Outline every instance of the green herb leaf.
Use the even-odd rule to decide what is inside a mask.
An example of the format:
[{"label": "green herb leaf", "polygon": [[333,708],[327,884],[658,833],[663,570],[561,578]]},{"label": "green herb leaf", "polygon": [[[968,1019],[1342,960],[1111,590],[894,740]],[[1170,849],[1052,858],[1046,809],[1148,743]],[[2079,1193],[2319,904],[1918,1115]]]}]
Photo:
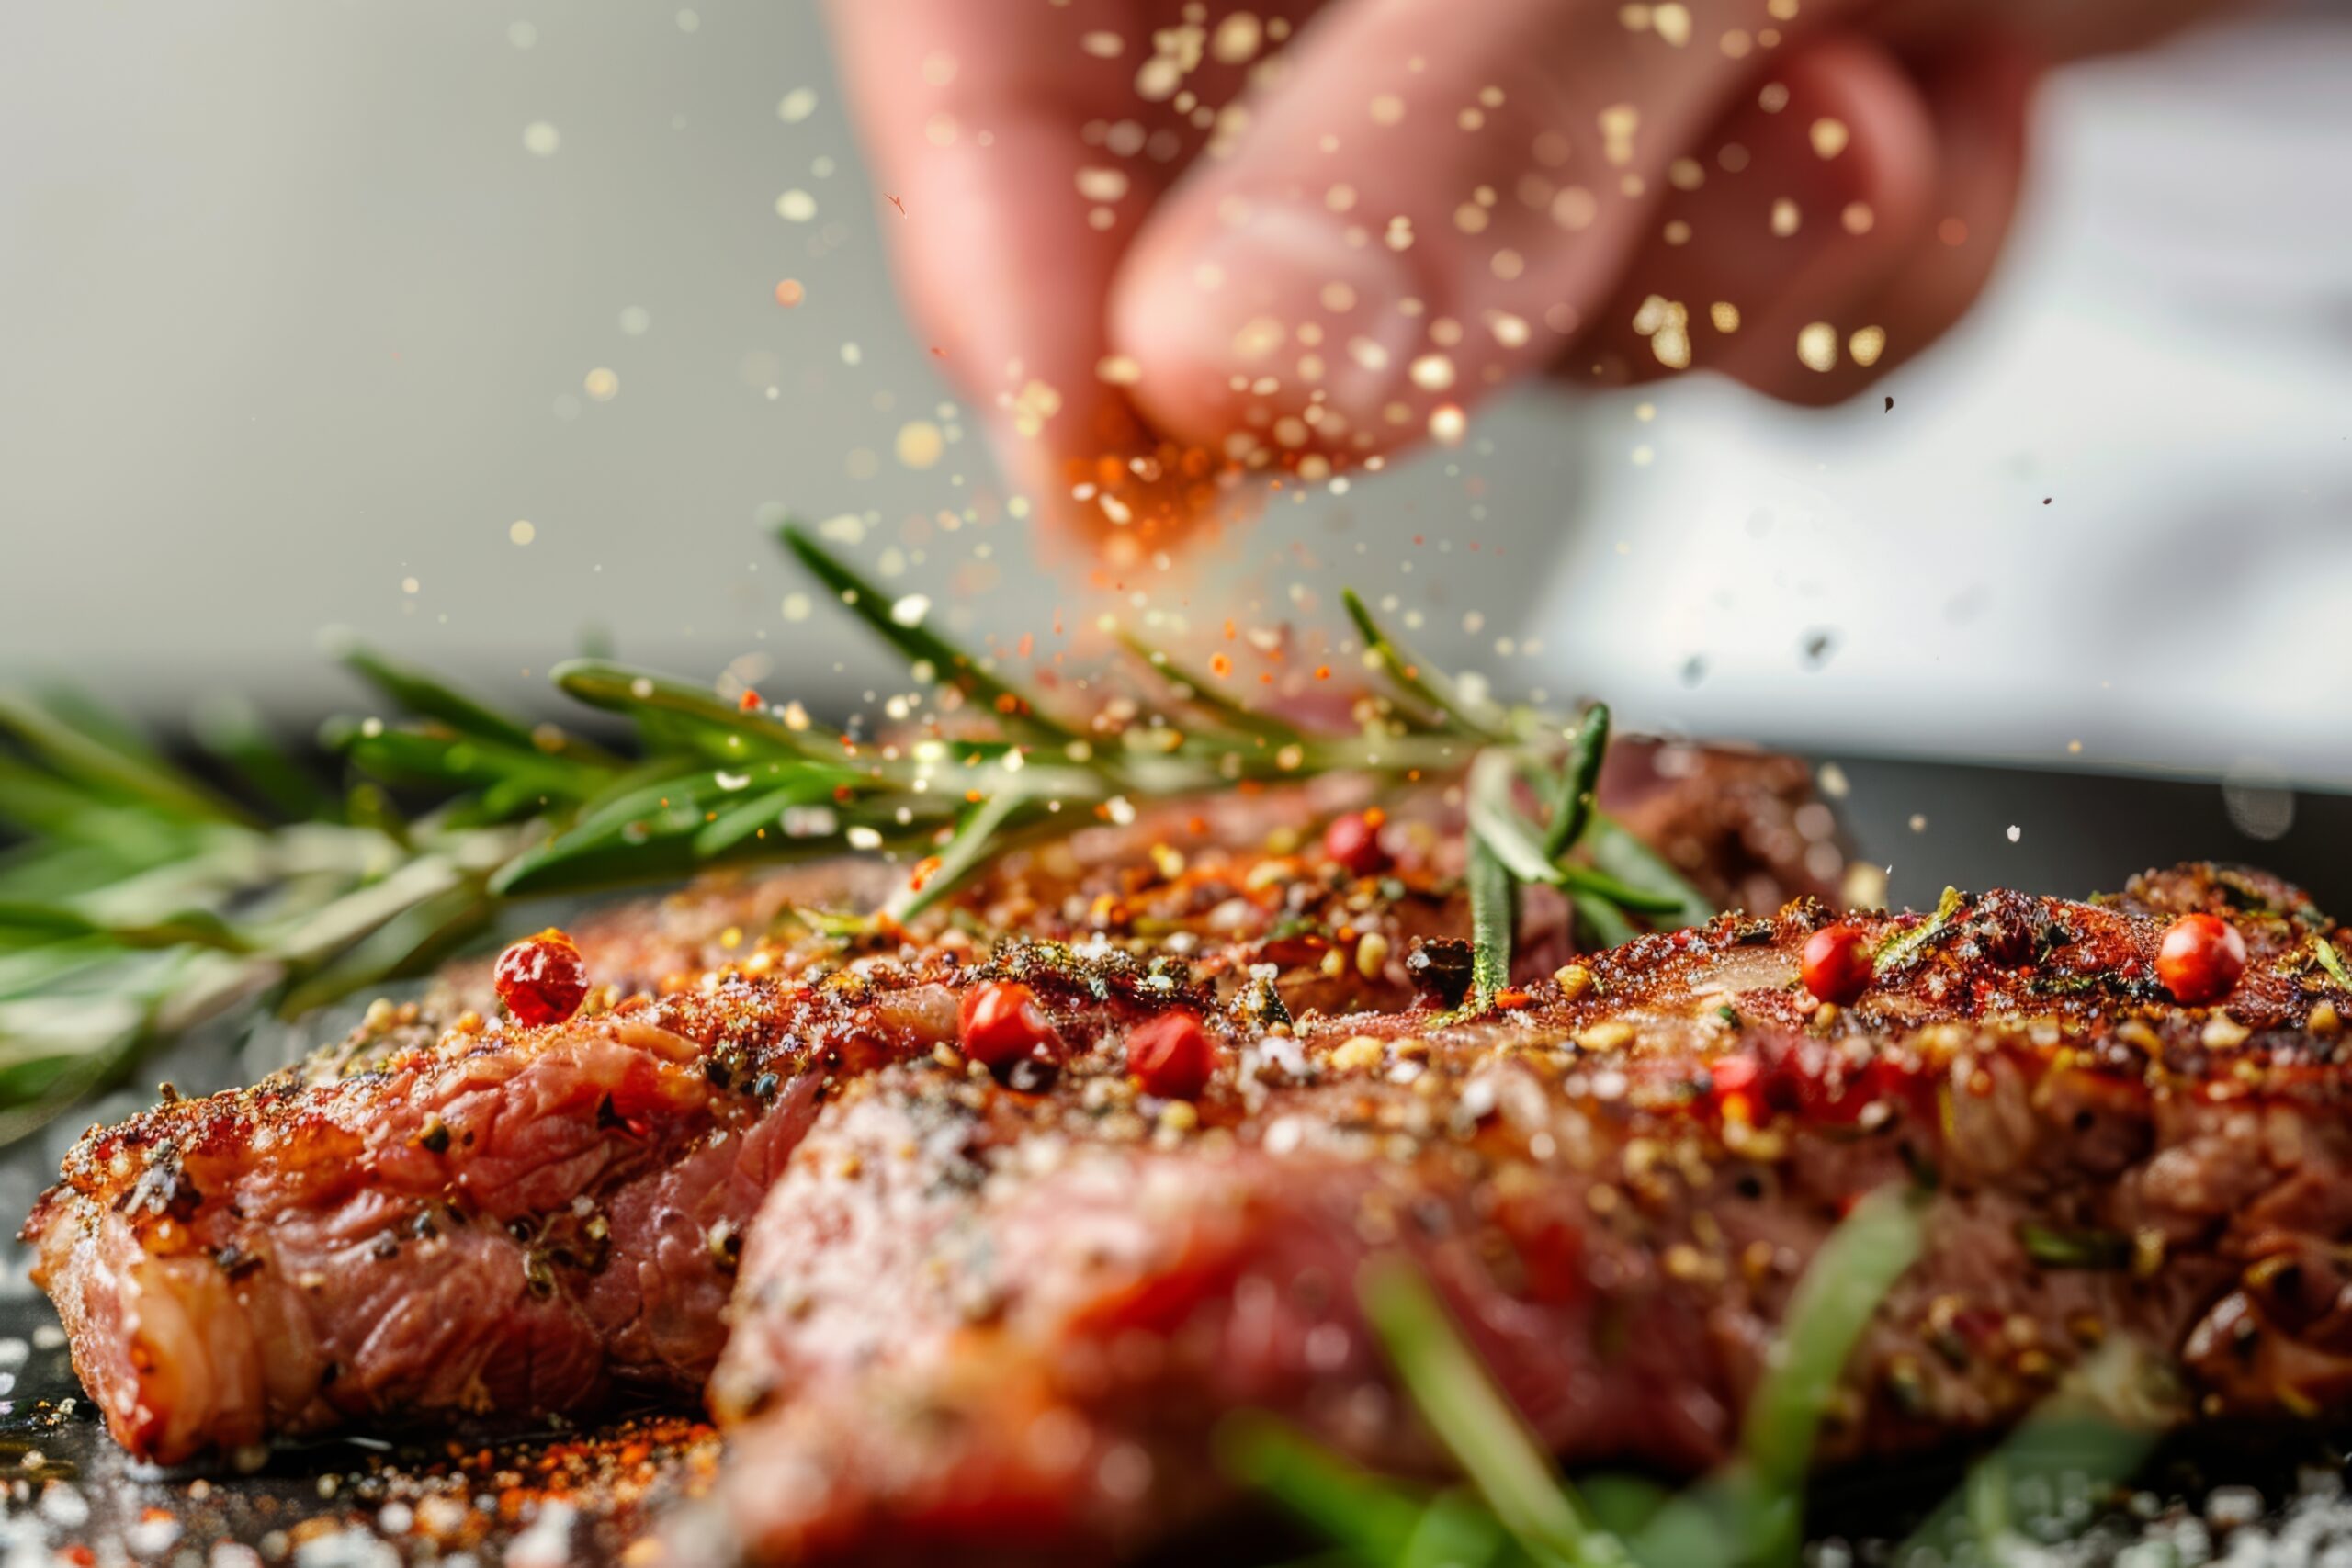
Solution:
[{"label": "green herb leaf", "polygon": [[22,692],[0,688],[0,733],[11,734],[61,773],[122,799],[144,803],[180,819],[251,823],[249,815],[181,771],[162,761],[144,749],[122,745],[103,725],[75,725],[55,708]]},{"label": "green herb leaf", "polygon": [[1464,1010],[1474,1014],[1491,1010],[1497,994],[1508,986],[1513,942],[1512,929],[1515,919],[1515,886],[1504,864],[1483,838],[1474,840],[1468,863],[1467,883],[1473,924],[1473,978]]},{"label": "green herb leaf", "polygon": [[1653,916],[1672,916],[1682,912],[1682,902],[1671,895],[1651,892],[1601,872],[1573,864],[1556,868],[1554,883],[1573,892],[1609,902],[1623,909]]},{"label": "green herb leaf", "polygon": [[2315,956],[2320,966],[2337,986],[2348,991],[2352,991],[2352,968],[2330,941],[2324,937],[2313,936],[2312,941]]},{"label": "green herb leaf", "polygon": [[1237,1481],[1264,1492],[1302,1522],[1368,1563],[1387,1564],[1401,1562],[1420,1526],[1424,1505],[1402,1488],[1345,1460],[1271,1416],[1245,1412],[1224,1422],[1216,1435],[1216,1451],[1223,1469]]},{"label": "green herb leaf", "polygon": [[1486,705],[1471,703],[1443,672],[1413,656],[1383,629],[1352,589],[1342,591],[1341,601],[1367,649],[1396,685],[1429,708],[1447,717],[1476,737],[1491,742],[1510,739],[1508,722]]},{"label": "green herb leaf", "polygon": [[1819,1422],[1852,1349],[1893,1284],[1916,1261],[1923,1243],[1915,1197],[1899,1187],[1871,1192],[1858,1202],[1818,1250],[1792,1298],[1773,1364],[1752,1396],[1743,1429],[1742,1451],[1747,1463],[1768,1490],[1791,1494],[1801,1488],[1810,1465]]},{"label": "green herb leaf", "polygon": [[1555,862],[1580,840],[1591,818],[1598,778],[1610,737],[1612,714],[1605,704],[1595,703],[1586,710],[1571,744],[1569,754],[1558,773],[1558,789],[1553,800],[1552,817],[1543,845],[1546,860]]},{"label": "green herb leaf", "polygon": [[934,682],[954,687],[981,704],[1007,727],[1059,746],[1080,740],[1080,737],[1043,713],[1030,696],[984,669],[979,661],[953,646],[920,622],[903,622],[893,614],[894,600],[824,549],[799,526],[788,524],[779,532],[783,542],[800,561],[856,615],[915,664],[930,666]]},{"label": "green herb leaf", "polygon": [[1162,650],[1151,648],[1122,626],[1115,634],[1124,649],[1168,685],[1178,701],[1206,715],[1227,729],[1278,746],[1300,744],[1306,739],[1295,727],[1276,716],[1259,712],[1225,694],[1216,683],[1182,665]]},{"label": "green herb leaf", "polygon": [[520,719],[493,709],[434,673],[399,661],[361,643],[340,630],[328,633],[325,639],[330,654],[404,711],[440,722],[459,734],[492,741],[516,750],[530,751],[537,749],[531,728]]},{"label": "green herb leaf", "polygon": [[763,709],[746,710],[724,701],[706,688],[656,673],[603,660],[581,659],[563,661],[549,675],[564,693],[590,705],[635,717],[654,714],[688,722],[673,731],[721,762],[738,763],[777,755],[824,758],[829,745],[834,760],[840,756],[836,737],[812,729],[798,730]]},{"label": "green herb leaf", "polygon": [[1673,901],[1670,918],[1672,925],[1692,927],[1705,924],[1719,912],[1710,900],[1687,881],[1668,861],[1608,813],[1596,811],[1583,838],[1597,869],[1656,897]]},{"label": "green herb leaf", "polygon": [[1586,898],[1574,901],[1573,911],[1580,945],[1589,950],[1604,950],[1620,946],[1635,940],[1641,933],[1622,911],[1604,899]]},{"label": "green herb leaf", "polygon": [[276,810],[290,819],[317,818],[332,816],[334,803],[324,788],[274,739],[252,702],[241,695],[212,698],[198,706],[194,716],[193,732],[198,743],[227,765]]},{"label": "green herb leaf", "polygon": [[1368,1263],[1358,1285],[1363,1306],[1419,1412],[1510,1534],[1539,1563],[1600,1566],[1627,1562],[1620,1543],[1596,1530],[1571,1491],[1558,1479],[1520,1417],[1457,1334],[1443,1307],[1418,1269],[1403,1258],[1390,1258]]},{"label": "green herb leaf", "polygon": [[1512,800],[1514,772],[1512,754],[1498,748],[1482,751],[1473,762],[1465,790],[1466,816],[1473,834],[1514,877],[1522,882],[1558,884],[1563,874],[1544,852],[1542,844]]},{"label": "green herb leaf", "polygon": [[910,881],[894,893],[886,907],[886,913],[900,922],[910,919],[953,889],[989,854],[997,834],[1021,812],[1036,805],[1039,799],[1032,791],[1009,785],[968,808],[919,888]]},{"label": "green herb leaf", "polygon": [[16,934],[30,933],[50,940],[98,936],[118,945],[139,950],[196,945],[233,953],[250,951],[249,945],[209,909],[192,908],[153,921],[130,924],[103,922],[61,906],[0,902],[0,933]]}]

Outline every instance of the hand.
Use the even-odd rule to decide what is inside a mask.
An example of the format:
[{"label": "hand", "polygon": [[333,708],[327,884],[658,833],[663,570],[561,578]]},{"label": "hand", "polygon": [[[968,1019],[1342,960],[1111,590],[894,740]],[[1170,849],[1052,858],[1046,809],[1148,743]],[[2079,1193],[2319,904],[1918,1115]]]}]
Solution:
[{"label": "hand", "polygon": [[882,215],[912,308],[967,391],[994,410],[1015,479],[1079,524],[1141,547],[1186,525],[1214,468],[1340,465],[1411,444],[1521,374],[1552,366],[1580,380],[1619,383],[1712,367],[1775,396],[1818,404],[1845,397],[1928,344],[1967,308],[1987,278],[2017,202],[2030,84],[2043,61],[2137,39],[2193,14],[2194,0],[2097,0],[2058,8],[2030,0],[1713,0],[1635,8],[1603,0],[1281,0],[1253,13],[1161,0],[833,0],[840,47],[883,188],[897,199]]}]

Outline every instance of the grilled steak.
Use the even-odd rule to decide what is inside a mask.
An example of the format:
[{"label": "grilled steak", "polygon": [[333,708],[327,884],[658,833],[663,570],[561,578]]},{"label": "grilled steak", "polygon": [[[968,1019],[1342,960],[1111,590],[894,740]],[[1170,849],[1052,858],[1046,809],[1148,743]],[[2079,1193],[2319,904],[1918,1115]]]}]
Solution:
[{"label": "grilled steak", "polygon": [[[1222,1029],[1223,1066],[1197,1107],[1139,1098],[1095,1001],[1108,977],[1069,954],[1035,956],[1025,976],[1071,1039],[1100,1041],[1043,1094],[1015,1093],[946,1059],[897,1064],[848,1087],[797,1148],[753,1225],[712,1405],[733,1427],[722,1490],[733,1532],[761,1561],[885,1561],[979,1551],[1017,1561],[1116,1555],[1221,1504],[1211,1438],[1227,1412],[1267,1408],[1374,1464],[1414,1470],[1435,1458],[1360,1319],[1352,1285],[1366,1258],[1399,1251],[1419,1261],[1535,1432],[1558,1454],[1694,1470],[1725,1455],[1797,1277],[1841,1214],[1863,1193],[1896,1184],[1922,1206],[1926,1252],[1883,1303],[1850,1365],[1824,1440],[1832,1459],[1944,1441],[2014,1419],[2095,1343],[2127,1335],[2180,1370],[2109,1395],[2154,1414],[2312,1414],[2352,1402],[2352,1125],[2343,1111],[2345,991],[2319,964],[2309,903],[2267,878],[2194,867],[2092,905],[1996,892],[1962,900],[1942,918],[1860,917],[1873,941],[1903,936],[1868,995],[1846,1010],[1819,1006],[1797,985],[1799,948],[1826,916],[1812,903],[1640,941],[1530,986],[1502,1011],[1459,1022],[1426,1010]],[[2154,967],[2165,919],[2179,909],[2226,909],[2251,956],[2224,1009],[2173,1006]]]},{"label": "grilled steak", "polygon": [[[919,1061],[955,1037],[955,979],[980,947],[971,930],[1149,949],[1160,968],[1101,983],[1064,1021],[1104,1034],[1172,995],[1208,1010],[1244,992],[1276,1010],[1406,1005],[1411,940],[1464,930],[1454,806],[1435,787],[1395,804],[1386,874],[1357,877],[1319,861],[1312,836],[1345,795],[1326,785],[1155,809],[1134,823],[1008,856],[917,928],[845,940],[795,913],[808,904],[876,902],[874,868],[839,867],[707,887],[583,928],[582,941],[597,990],[579,1019],[538,1030],[483,1021],[460,1010],[485,998],[481,972],[459,973],[419,1015],[397,1015],[255,1089],[161,1106],[82,1140],[24,1228],[70,1334],[77,1371],[120,1442],[165,1461],[355,1419],[473,1415],[512,1419],[594,1408],[617,1387],[692,1394],[718,1357],[738,1244],[763,1192],[829,1095],[885,1063]],[[1713,887],[1802,891],[1835,871],[1835,847],[1797,830],[1805,771],[1783,759],[1683,748],[1638,753],[1609,786],[1630,822]],[[1532,903],[1525,962],[1546,968],[1568,952],[1566,905]]]}]

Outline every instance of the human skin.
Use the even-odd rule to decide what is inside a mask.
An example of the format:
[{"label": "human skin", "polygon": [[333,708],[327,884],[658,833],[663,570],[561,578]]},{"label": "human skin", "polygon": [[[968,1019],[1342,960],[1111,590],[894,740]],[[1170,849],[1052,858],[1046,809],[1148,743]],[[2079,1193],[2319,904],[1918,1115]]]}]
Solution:
[{"label": "human skin", "polygon": [[1715,0],[1634,7],[1587,0],[1276,0],[1234,22],[1232,0],[1187,8],[1180,0],[832,0],[839,51],[888,206],[883,225],[915,318],[967,392],[992,412],[1012,477],[1067,519],[1090,461],[1170,443],[1230,460],[1357,462],[1425,440],[1442,405],[1467,410],[1516,378],[1548,368],[1583,383],[1626,384],[1702,367],[1802,404],[1839,401],[1928,345],[1967,310],[1991,275],[2018,199],[2032,84],[2047,63],[2143,42],[2212,7],[2191,0]]}]

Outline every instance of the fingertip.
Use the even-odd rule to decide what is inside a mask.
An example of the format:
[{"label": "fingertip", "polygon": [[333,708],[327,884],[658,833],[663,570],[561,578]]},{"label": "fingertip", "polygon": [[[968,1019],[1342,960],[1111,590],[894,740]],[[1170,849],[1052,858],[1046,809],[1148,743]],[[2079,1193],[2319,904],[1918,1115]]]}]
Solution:
[{"label": "fingertip", "polygon": [[1109,330],[1115,350],[1135,366],[1134,399],[1152,425],[1180,440],[1221,449],[1251,444],[1249,433],[1261,426],[1277,446],[1341,450],[1364,444],[1353,437],[1374,429],[1406,376],[1417,328],[1408,311],[1419,285],[1404,259],[1313,209],[1277,200],[1214,215],[1182,209],[1143,235],[1112,287]]}]

